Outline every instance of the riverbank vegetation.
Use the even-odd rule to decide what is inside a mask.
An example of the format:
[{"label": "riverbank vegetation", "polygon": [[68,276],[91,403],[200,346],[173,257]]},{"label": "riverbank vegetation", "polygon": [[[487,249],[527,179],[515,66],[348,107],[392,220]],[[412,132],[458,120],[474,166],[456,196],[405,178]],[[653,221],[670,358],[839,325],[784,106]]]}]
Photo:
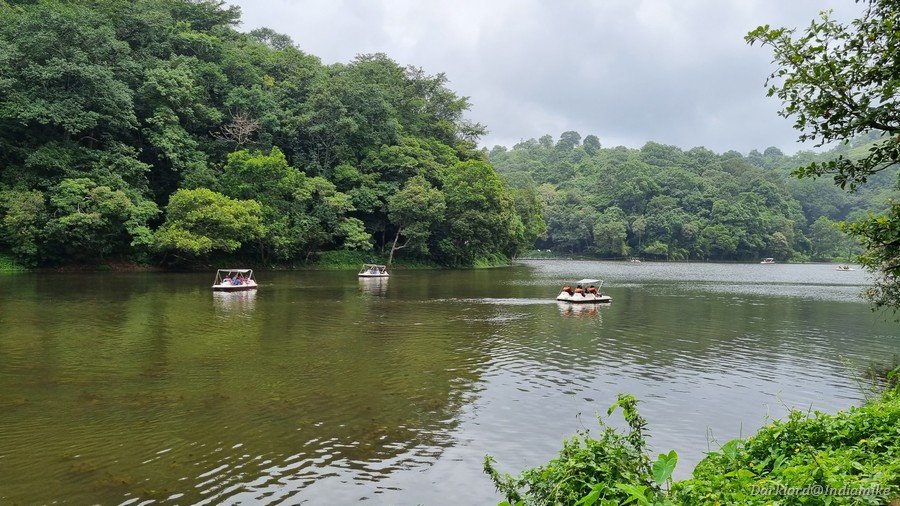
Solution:
[{"label": "riverbank vegetation", "polygon": [[731,440],[709,454],[696,466],[690,479],[672,482],[671,477],[677,462],[677,453],[671,450],[652,461],[646,451],[646,421],[638,414],[635,398],[622,395],[608,413],[621,406],[629,431],[622,435],[600,419],[601,434],[596,438],[585,432],[565,442],[559,456],[545,465],[525,471],[516,477],[499,473],[491,457],[486,457],[485,470],[506,500],[500,504],[546,505],[552,504],[597,505],[635,504],[640,505],[744,504],[749,505],[788,504],[892,504],[900,498],[900,388],[895,381],[900,369],[891,372],[892,383],[883,393],[864,404],[833,415],[792,410],[785,419],[773,421],[748,438]]},{"label": "riverbank vegetation", "polygon": [[469,102],[449,89],[444,74],[428,75],[416,67],[403,67],[382,54],[362,55],[347,64],[326,64],[296,47],[289,38],[266,29],[238,32],[239,10],[214,0],[107,0],[89,3],[45,0],[38,2],[0,2],[0,222],[0,250],[24,265],[94,264],[108,260],[186,266],[230,257],[265,265],[305,264],[325,250],[347,250],[449,266],[469,266],[509,258],[529,247],[544,227],[535,196],[507,187],[475,147],[485,128],[464,118]]},{"label": "riverbank vegetation", "polygon": [[648,141],[642,148],[602,147],[598,137],[569,131],[562,134],[556,141],[549,135],[519,143],[511,149],[497,146],[489,152],[489,160],[514,189],[535,194],[543,204],[548,230],[536,243],[539,249],[605,258],[639,257],[668,260],[755,260],[769,256],[782,260],[847,261],[860,250],[858,243],[839,229],[838,223],[863,217],[870,211],[884,211],[896,192],[896,171],[887,171],[871,178],[868,186],[850,195],[826,181],[796,180],[790,173],[799,166],[839,156],[861,156],[873,143],[867,136],[823,154],[804,152],[789,157],[773,146],[761,153],[755,150],[747,156],[731,151],[720,155],[701,147],[685,150]]},{"label": "riverbank vegetation", "polygon": [[17,272],[21,272],[25,270],[23,266],[19,264],[13,259],[7,255],[0,254],[0,273]]},{"label": "riverbank vegetation", "polygon": [[[485,126],[466,120],[469,101],[451,91],[446,76],[400,65],[383,54],[361,55],[351,62],[327,65],[268,28],[239,32],[240,10],[215,0],[107,0],[89,3],[47,0],[0,3],[0,250],[21,266],[46,266],[111,262],[179,266],[204,265],[227,259],[267,266],[336,265],[328,251],[361,252],[354,258],[436,266],[492,266],[532,249],[590,257],[744,261],[773,256],[780,261],[848,261],[862,249],[840,226],[863,240],[865,266],[885,273],[871,293],[880,305],[897,298],[895,251],[896,178],[893,122],[868,123],[837,129],[837,113],[803,139],[846,140],[827,153],[786,156],[776,148],[718,154],[701,147],[685,150],[648,141],[642,148],[603,147],[598,136],[565,131],[557,141],[548,135],[506,148],[476,149]],[[781,53],[805,51],[783,31],[755,31],[751,38],[776,48],[777,61],[788,73],[791,59]],[[793,179],[792,171],[808,176],[835,172],[838,184],[856,190],[849,194],[824,181]],[[828,109],[823,102],[804,103],[804,124],[813,129],[812,112]],[[817,86],[793,79],[771,92],[785,98],[790,86]],[[867,66],[845,66],[863,75],[847,87],[862,86]],[[889,38],[870,22],[858,31]],[[842,82],[821,83],[837,93]],[[876,107],[884,114],[893,102]]]}]

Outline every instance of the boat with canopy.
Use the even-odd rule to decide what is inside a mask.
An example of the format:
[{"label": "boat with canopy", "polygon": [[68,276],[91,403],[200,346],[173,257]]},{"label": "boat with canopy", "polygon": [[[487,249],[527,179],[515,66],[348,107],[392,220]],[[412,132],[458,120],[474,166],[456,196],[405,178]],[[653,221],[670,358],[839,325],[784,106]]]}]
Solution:
[{"label": "boat with canopy", "polygon": [[594,279],[586,278],[575,282],[575,289],[570,285],[565,286],[557,297],[557,301],[580,304],[581,303],[607,303],[612,302],[612,297],[602,294],[601,289],[603,281],[599,279]]},{"label": "boat with canopy", "polygon": [[217,269],[216,276],[212,287],[213,291],[234,292],[238,291],[255,290],[258,286],[256,281],[253,277],[253,269],[234,268],[230,269]]},{"label": "boat with canopy", "polygon": [[384,278],[389,277],[389,273],[387,271],[387,265],[371,264],[363,264],[362,268],[358,274],[358,277],[365,278]]}]

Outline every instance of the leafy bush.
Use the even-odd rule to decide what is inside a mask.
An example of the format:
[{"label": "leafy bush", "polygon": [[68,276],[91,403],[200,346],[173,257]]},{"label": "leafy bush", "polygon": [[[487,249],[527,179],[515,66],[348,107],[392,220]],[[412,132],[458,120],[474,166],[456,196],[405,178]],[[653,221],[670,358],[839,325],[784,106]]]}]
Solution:
[{"label": "leafy bush", "polygon": [[566,441],[558,457],[546,464],[523,472],[517,477],[499,473],[494,467],[494,460],[489,456],[485,457],[484,468],[498,489],[507,499],[508,503],[529,505],[570,504],[589,506],[594,504],[607,505],[635,503],[640,504],[666,504],[662,484],[669,482],[677,460],[675,452],[663,455],[652,465],[646,453],[645,419],[636,410],[637,401],[632,395],[620,395],[617,402],[609,409],[608,416],[620,406],[629,428],[628,434],[620,434],[598,417],[601,433],[599,438],[592,438],[586,430]]},{"label": "leafy bush", "polygon": [[508,266],[510,263],[509,258],[499,253],[494,253],[475,258],[471,266],[476,269],[489,268],[501,266]]},{"label": "leafy bush", "polygon": [[897,504],[900,499],[900,386],[895,382],[900,373],[899,367],[888,374],[891,388],[862,407],[852,407],[835,415],[792,411],[784,421],[775,421],[750,438],[730,440],[717,451],[709,453],[695,468],[691,479],[673,483],[671,477],[677,462],[677,453],[662,454],[652,465],[646,453],[645,432],[646,422],[637,412],[634,396],[621,395],[608,414],[621,406],[629,429],[628,435],[620,434],[599,419],[602,432],[599,438],[593,438],[585,431],[565,442],[559,456],[545,465],[524,471],[517,477],[498,473],[490,456],[485,457],[485,471],[506,499],[501,505],[545,505],[568,504],[580,506],[628,504],[651,505],[731,505],[812,504],[835,505],[868,504]]},{"label": "leafy bush", "polygon": [[0,272],[18,272],[23,271],[26,269],[16,262],[8,255],[0,254]]},{"label": "leafy bush", "polygon": [[[676,483],[673,489],[674,499],[683,504],[771,504],[773,500],[788,504],[886,504],[900,493],[900,390],[895,388],[876,401],[832,415],[816,412],[811,414],[793,410],[785,421],[776,421],[745,440],[734,440],[727,443],[719,451],[710,453],[694,470],[692,479]],[[763,491],[791,489],[821,491],[821,495],[771,495]],[[851,495],[862,490],[883,491],[887,494]]]}]

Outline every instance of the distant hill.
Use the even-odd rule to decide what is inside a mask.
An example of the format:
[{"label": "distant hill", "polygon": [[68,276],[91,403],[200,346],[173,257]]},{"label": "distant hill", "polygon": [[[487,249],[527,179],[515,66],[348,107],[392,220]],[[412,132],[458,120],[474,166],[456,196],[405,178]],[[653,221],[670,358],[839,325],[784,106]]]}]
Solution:
[{"label": "distant hill", "polygon": [[836,187],[828,177],[798,180],[790,174],[795,168],[812,161],[822,161],[839,155],[860,157],[875,140],[862,138],[824,153],[805,151],[789,156],[774,147],[744,155],[733,150],[719,154],[702,147],[686,150],[649,141],[642,148],[604,147],[596,136],[569,131],[554,139],[548,135],[516,144],[510,149],[499,145],[487,152],[489,160],[512,188],[539,194],[548,230],[536,243],[537,248],[610,258],[633,256],[675,260],[753,260],[764,257],[798,261],[808,260],[847,259],[856,246],[835,227],[836,222],[885,209],[890,198],[897,196],[897,169],[882,172],[853,194]]}]

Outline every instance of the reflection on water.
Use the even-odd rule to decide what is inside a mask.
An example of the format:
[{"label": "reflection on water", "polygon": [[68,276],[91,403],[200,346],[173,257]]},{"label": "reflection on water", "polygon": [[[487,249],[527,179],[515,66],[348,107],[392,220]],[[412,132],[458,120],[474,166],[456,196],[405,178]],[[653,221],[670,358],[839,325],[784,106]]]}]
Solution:
[{"label": "reflection on water", "polygon": [[560,312],[563,317],[595,318],[602,321],[601,316],[601,304],[575,304],[559,301],[556,302]]},{"label": "reflection on water", "polygon": [[248,315],[254,308],[257,294],[257,290],[234,291],[233,292],[217,291],[213,291],[212,294],[214,305],[217,311],[234,314],[239,314]]},{"label": "reflection on water", "polygon": [[361,293],[374,296],[385,296],[387,292],[389,277],[360,277],[358,279]]},{"label": "reflection on water", "polygon": [[[367,499],[377,504],[456,503],[495,503],[499,499],[480,468],[484,453],[492,453],[508,472],[544,462],[558,451],[560,442],[607,408],[621,391],[637,395],[656,450],[677,449],[681,460],[675,474],[684,477],[707,449],[707,428],[721,441],[750,432],[791,405],[836,411],[861,397],[844,364],[864,365],[896,353],[897,325],[873,313],[855,297],[866,277],[861,271],[839,272],[827,266],[548,262],[512,268],[469,271],[405,271],[392,279],[357,280],[348,272],[268,272],[258,292],[210,293],[207,274],[24,274],[0,288],[0,503],[141,503],[145,501],[184,503],[343,503]],[[615,302],[609,305],[569,305],[554,301],[562,282],[587,275],[601,277]]]}]

